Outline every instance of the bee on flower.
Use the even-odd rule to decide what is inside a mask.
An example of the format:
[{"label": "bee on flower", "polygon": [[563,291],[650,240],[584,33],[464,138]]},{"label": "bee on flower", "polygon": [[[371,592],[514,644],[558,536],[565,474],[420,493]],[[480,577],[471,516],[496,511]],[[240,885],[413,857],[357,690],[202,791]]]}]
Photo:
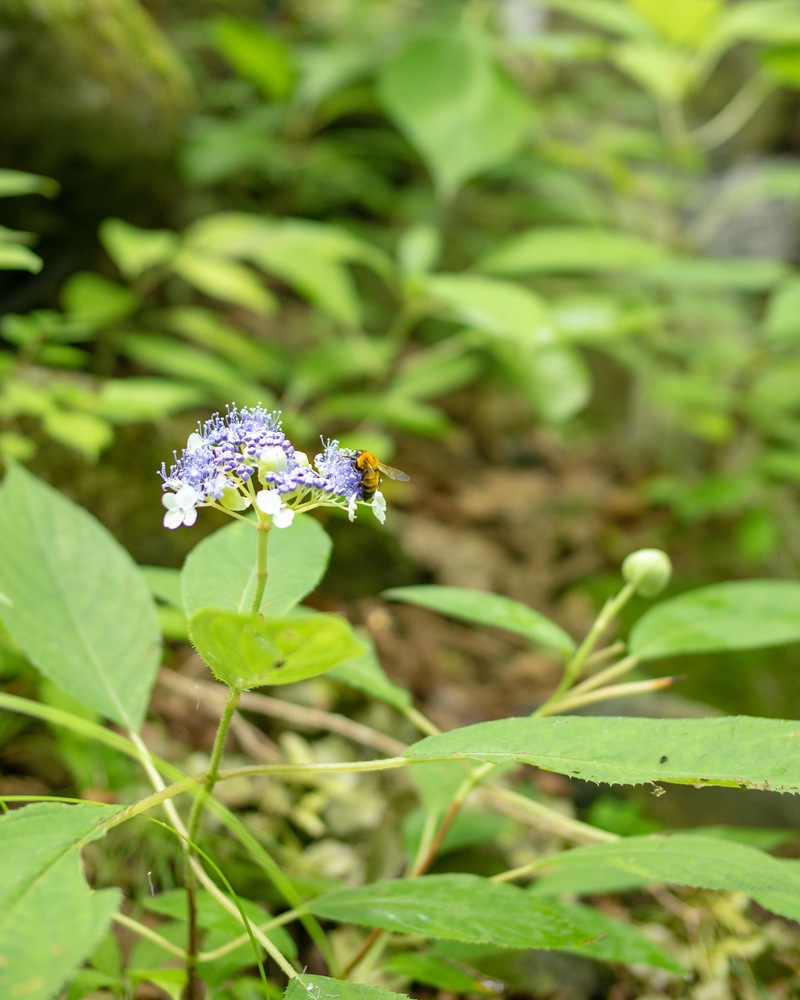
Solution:
[{"label": "bee on flower", "polygon": [[[231,404],[224,416],[216,413],[189,436],[186,446],[169,469],[163,463],[160,472],[163,483],[164,526],[171,529],[195,524],[198,508],[205,506],[221,509],[235,517],[242,517],[242,512],[253,506],[259,516],[278,528],[289,527],[296,513],[320,506],[336,506],[347,510],[351,521],[355,518],[358,503],[368,504],[382,524],[385,520],[386,503],[378,487],[377,473],[368,476],[357,458],[368,453],[341,448],[337,440],[329,440],[312,464],[305,453],[295,449],[282,430],[280,413],[267,411],[260,406],[238,408]],[[402,474],[390,478],[409,478]]]}]

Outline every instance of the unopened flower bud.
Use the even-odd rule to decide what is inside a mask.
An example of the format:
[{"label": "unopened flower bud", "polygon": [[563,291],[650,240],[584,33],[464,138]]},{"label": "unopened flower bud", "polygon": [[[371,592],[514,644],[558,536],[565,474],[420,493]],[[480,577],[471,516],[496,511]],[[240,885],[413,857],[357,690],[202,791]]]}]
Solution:
[{"label": "unopened flower bud", "polygon": [[669,582],[672,570],[671,561],[666,553],[657,549],[640,549],[627,556],[622,565],[622,575],[625,581],[634,585],[637,594],[644,597],[653,597],[662,592]]}]

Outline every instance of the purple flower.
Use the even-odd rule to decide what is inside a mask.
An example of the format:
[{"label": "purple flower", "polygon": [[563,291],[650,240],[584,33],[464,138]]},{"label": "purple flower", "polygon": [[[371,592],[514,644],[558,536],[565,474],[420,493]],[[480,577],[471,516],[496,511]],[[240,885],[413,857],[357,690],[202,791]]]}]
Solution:
[{"label": "purple flower", "polygon": [[[337,506],[346,509],[351,520],[355,517],[356,507],[363,497],[362,473],[356,466],[356,451],[341,448],[337,440],[329,440],[311,465],[304,453],[295,449],[282,430],[280,413],[267,411],[262,406],[238,408],[231,404],[223,417],[217,412],[189,436],[186,446],[168,470],[163,464],[160,473],[166,493],[162,501],[167,509],[163,524],[171,529],[195,523],[197,506],[213,506],[235,516],[252,505],[276,527],[288,527],[296,512],[319,506]],[[369,503],[382,524],[385,519],[385,500],[377,491]]]}]

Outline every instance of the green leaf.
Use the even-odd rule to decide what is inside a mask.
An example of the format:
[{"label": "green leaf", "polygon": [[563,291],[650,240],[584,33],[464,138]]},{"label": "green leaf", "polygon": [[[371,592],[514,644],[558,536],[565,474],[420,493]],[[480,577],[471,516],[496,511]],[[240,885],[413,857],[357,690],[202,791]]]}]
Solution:
[{"label": "green leaf", "polygon": [[789,267],[782,261],[766,259],[687,257],[671,257],[649,263],[639,269],[636,275],[642,279],[667,288],[710,290],[733,290],[756,293],[768,291],[789,274]]},{"label": "green leaf", "polygon": [[800,792],[800,722],[752,717],[735,717],[700,719],[674,719],[589,717],[535,718],[526,717],[486,722],[426,738],[407,749],[404,755],[413,760],[470,759],[502,764],[518,761],[585,780],[613,784],[670,783],[748,788],[781,792]]},{"label": "green leaf", "polygon": [[459,321],[499,337],[528,340],[550,326],[545,302],[536,294],[516,283],[469,274],[439,275],[428,277],[423,286],[426,296],[439,307],[439,314]]},{"label": "green leaf", "polygon": [[665,253],[659,246],[632,235],[620,231],[578,227],[538,227],[519,234],[502,243],[480,259],[477,266],[484,271],[501,274],[560,272],[564,271],[591,272],[633,268],[662,257]]},{"label": "green leaf", "polygon": [[123,275],[130,279],[135,279],[149,269],[166,264],[173,256],[178,248],[178,237],[174,232],[166,230],[146,230],[132,225],[120,219],[111,218],[104,221],[100,226],[99,235],[105,249]]},{"label": "green leaf", "polygon": [[190,639],[217,679],[229,686],[241,690],[261,686],[293,683],[320,675],[338,664],[362,653],[363,647],[344,618],[331,614],[307,613],[275,620],[206,607],[192,615],[189,622]]},{"label": "green leaf", "polygon": [[94,272],[79,272],[68,279],[61,292],[61,301],[71,320],[98,326],[116,323],[130,316],[140,303],[138,297],[127,288]]},{"label": "green leaf", "polygon": [[0,618],[12,637],[44,675],[75,698],[114,721],[136,730],[141,725],[160,660],[160,638],[154,602],[133,560],[105,528],[87,512],[16,465],[10,468],[0,494],[0,590],[8,601],[0,605]]},{"label": "green leaf", "polygon": [[628,642],[629,650],[642,660],[651,660],[666,656],[713,651],[752,649],[780,645],[800,641],[800,584],[791,581],[771,580],[753,580],[722,583],[697,589],[662,602],[646,612],[633,627]]},{"label": "green leaf", "polygon": [[269,315],[277,309],[277,300],[252,271],[244,265],[212,253],[184,247],[173,258],[170,265],[172,271],[203,294],[215,299],[244,307],[262,315]]},{"label": "green leaf", "polygon": [[412,698],[407,690],[392,682],[386,675],[372,646],[368,645],[367,651],[333,668],[328,676],[367,694],[372,698],[386,702],[401,711],[412,705]]},{"label": "green leaf", "polygon": [[566,632],[543,615],[526,605],[504,596],[472,589],[433,585],[420,585],[389,589],[382,595],[388,599],[402,601],[445,614],[473,624],[490,626],[515,633],[538,645],[555,650],[566,657],[575,650],[575,642]]},{"label": "green leaf", "polygon": [[429,875],[407,880],[384,881],[328,894],[307,904],[312,913],[322,918],[381,928],[401,933],[473,943],[486,943],[506,948],[555,948],[613,961],[641,961],[678,971],[682,968],[665,952],[638,932],[586,908],[547,903],[513,885],[496,883],[472,874]]},{"label": "green leaf", "polygon": [[39,175],[15,170],[0,169],[0,197],[19,196],[29,194],[41,194],[51,198],[60,191],[60,185],[53,179]]},{"label": "green leaf", "polygon": [[212,25],[214,39],[221,52],[232,64],[240,75],[254,85],[265,97],[281,101],[289,97],[293,88],[295,73],[289,50],[281,40],[255,23],[228,16],[216,18]]},{"label": "green leaf", "polygon": [[43,261],[39,256],[28,248],[17,243],[0,242],[0,270],[26,270],[32,273],[39,273],[43,266]]},{"label": "green leaf", "polygon": [[509,79],[499,71],[482,40],[467,34],[450,33],[415,38],[388,63],[379,78],[379,96],[387,112],[419,152],[433,176],[442,197],[451,198],[467,180],[506,161],[520,148],[530,122],[531,110],[524,96]]},{"label": "green leaf", "polygon": [[800,314],[800,277],[792,275],[779,285],[774,291],[768,303],[763,323],[764,334],[772,344],[796,347],[800,341],[800,324],[797,319]]},{"label": "green leaf", "polygon": [[668,47],[658,41],[646,42],[632,41],[619,43],[612,51],[613,64],[656,99],[675,102],[685,99],[695,83],[696,71],[691,52],[673,47]]},{"label": "green leaf", "polygon": [[630,8],[627,4],[621,4],[616,0],[542,0],[544,6],[584,21],[606,31],[626,37],[651,37],[651,33],[646,25]]},{"label": "green leaf", "polygon": [[0,816],[0,966],[0,996],[24,998],[28,1000],[49,1000],[58,993],[69,976],[90,955],[122,900],[119,890],[91,891],[81,871],[79,852],[84,844],[102,835],[104,822],[118,811],[118,807],[42,803],[27,806]]},{"label": "green leaf", "polygon": [[724,8],[723,0],[671,0],[669,7],[665,7],[662,0],[629,0],[629,6],[635,11],[665,39],[674,44],[695,47],[706,41],[708,35]]},{"label": "green leaf", "polygon": [[284,994],[285,1000],[409,1000],[407,994],[398,994],[381,988],[336,980],[324,976],[308,975],[304,973],[290,981]]},{"label": "green leaf", "polygon": [[384,971],[404,977],[414,982],[434,986],[441,990],[446,990],[452,993],[481,994],[485,988],[484,977],[477,973],[472,974],[441,958],[416,952],[403,952],[392,956],[382,964]]},{"label": "green leaf", "polygon": [[[187,557],[182,572],[183,603],[187,616],[208,607],[244,612],[250,609],[255,591],[256,532],[254,523],[233,522],[200,542]],[[326,570],[331,550],[330,538],[320,524],[309,516],[298,515],[288,528],[271,530],[268,542],[268,579],[262,604],[262,613],[269,618],[280,618],[290,611],[317,586]]]},{"label": "green leaf", "polygon": [[744,893],[775,912],[797,919],[800,914],[800,869],[795,863],[779,860],[751,846],[698,834],[681,833],[642,837],[626,837],[612,843],[576,848],[546,859],[547,871],[532,889],[537,897],[577,893],[582,895],[623,891],[660,883],[687,885],[699,888]]}]

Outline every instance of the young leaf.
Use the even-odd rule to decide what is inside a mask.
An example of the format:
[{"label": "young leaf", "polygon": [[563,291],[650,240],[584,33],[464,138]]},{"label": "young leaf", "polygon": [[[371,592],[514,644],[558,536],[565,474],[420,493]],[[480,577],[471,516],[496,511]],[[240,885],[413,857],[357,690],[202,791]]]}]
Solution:
[{"label": "young leaf", "polygon": [[752,580],[721,583],[688,592],[654,606],[643,615],[632,629],[629,639],[629,650],[642,660],[652,660],[660,657],[712,651],[753,649],[800,641],[800,583],[778,580]]},{"label": "young leaf", "polygon": [[[187,615],[191,616],[202,608],[213,607],[241,612],[250,611],[255,587],[256,530],[254,525],[234,521],[200,542],[187,557],[182,572],[183,603]],[[262,613],[271,619],[284,616],[318,585],[326,569],[331,549],[330,538],[318,522],[307,516],[297,516],[288,528],[271,530],[268,543],[268,580],[262,603]]]},{"label": "young leaf", "polygon": [[529,718],[506,719],[481,723],[423,739],[406,750],[404,755],[415,760],[469,759],[503,763],[519,761],[588,781],[627,784],[658,782],[750,788],[782,792],[800,792],[800,722],[750,717],[734,717],[699,719],[676,719],[589,717]]},{"label": "young leaf", "polygon": [[87,512],[21,468],[12,465],[0,493],[0,590],[7,599],[0,604],[0,618],[12,637],[44,675],[81,702],[126,727],[137,729],[143,719],[160,660],[160,639],[156,609],[145,582],[132,559],[107,530]]},{"label": "young leaf", "polygon": [[623,838],[615,842],[572,849],[547,859],[547,870],[532,889],[537,897],[577,893],[582,895],[623,891],[660,883],[671,883],[716,890],[742,892],[774,911],[796,919],[800,916],[800,870],[796,863],[779,860],[751,846],[704,835],[679,833],[675,834]]},{"label": "young leaf", "polygon": [[334,666],[363,652],[363,645],[343,618],[330,614],[308,613],[275,620],[227,611],[206,608],[194,613],[189,622],[191,640],[217,679],[231,687],[241,690],[264,685],[278,685],[292,683],[320,675]]},{"label": "young leaf", "polygon": [[389,880],[337,891],[313,900],[308,906],[315,915],[328,919],[436,938],[474,943],[486,943],[506,948],[555,948],[612,961],[640,961],[677,971],[683,970],[666,952],[634,930],[582,907],[562,906],[551,901],[545,905],[531,893],[509,884],[499,884],[474,874],[426,875],[408,880]]},{"label": "young leaf", "polygon": [[291,980],[284,993],[285,1000],[410,1000],[406,994],[399,994],[377,987],[341,981],[322,976],[304,974]]},{"label": "young leaf", "polygon": [[102,835],[103,822],[118,811],[117,807],[42,803],[27,806],[0,816],[0,969],[0,997],[23,997],[27,1000],[49,1000],[58,993],[65,980],[91,953],[119,905],[122,896],[117,890],[91,891],[81,872],[79,852],[84,844]]},{"label": "young leaf", "polygon": [[421,585],[389,589],[382,595],[389,599],[402,601],[445,614],[473,624],[491,626],[521,635],[530,641],[568,656],[576,648],[573,639],[558,626],[535,610],[526,605],[501,595],[465,588],[431,585]]},{"label": "young leaf", "polygon": [[528,127],[531,111],[523,95],[496,67],[486,46],[475,36],[453,33],[414,38],[384,69],[379,82],[379,95],[389,115],[417,149],[431,171],[439,191],[445,198],[451,197],[465,181],[505,161],[519,148]]}]

